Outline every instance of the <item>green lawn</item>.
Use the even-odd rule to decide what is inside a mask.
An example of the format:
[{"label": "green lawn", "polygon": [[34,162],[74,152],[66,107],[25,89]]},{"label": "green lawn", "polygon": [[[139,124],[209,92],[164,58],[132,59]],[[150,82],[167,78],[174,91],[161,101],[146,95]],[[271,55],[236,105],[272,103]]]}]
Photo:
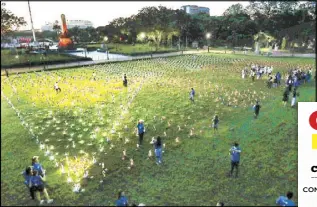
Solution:
[{"label": "green lawn", "polygon": [[[1,205],[34,205],[29,196],[20,172],[30,164],[32,155],[39,155],[41,162],[47,170],[47,189],[54,201],[53,205],[114,205],[118,190],[124,190],[130,202],[152,205],[215,205],[220,199],[227,206],[239,205],[244,206],[269,205],[274,206],[275,199],[289,190],[295,193],[294,201],[297,202],[297,109],[282,106],[282,87],[269,89],[265,86],[267,78],[253,82],[249,79],[241,80],[241,69],[252,62],[273,65],[275,72],[280,71],[284,74],[290,65],[310,65],[315,68],[315,59],[285,58],[271,58],[237,55],[200,54],[140,61],[108,64],[83,68],[29,73],[17,76],[1,77],[1,90],[19,112],[28,130],[23,127],[20,120],[5,98],[1,95]],[[227,177],[230,166],[228,151],[233,141],[238,141],[243,151],[241,155],[240,177],[236,179]],[[147,160],[148,151],[153,149],[149,142],[158,135],[162,137],[163,141],[166,145],[162,166],[156,166],[154,159]],[[315,81],[299,87],[299,101],[315,101]],[[137,137],[134,130],[139,119],[145,120],[146,131],[143,149],[136,150]],[[80,182],[85,191],[78,194],[72,192],[72,183],[67,183],[68,174],[61,174],[60,162],[74,182]],[[215,136],[210,127],[213,114],[218,114],[220,119],[219,134]],[[49,148],[59,166],[55,165],[36,142],[37,138]],[[262,106],[259,118],[254,121],[252,107],[256,99],[260,100]],[[136,167],[128,170],[129,160],[121,160],[123,149],[126,149],[128,158],[133,158]],[[196,101],[193,105],[189,100],[189,93],[191,86],[196,89]],[[122,73],[128,74],[128,89],[122,86]],[[53,85],[58,79],[62,92],[57,95],[53,89]],[[82,179],[85,166],[93,178],[86,180]],[[108,170],[104,177],[99,163],[103,163]],[[97,81],[92,80],[92,74],[95,70]],[[105,140],[106,136],[112,141],[110,145]],[[97,164],[92,164],[93,157],[97,159]],[[68,165],[64,154],[68,152]],[[180,138],[180,143],[175,142],[176,137]],[[35,134],[33,139],[29,129]]]},{"label": "green lawn", "polygon": [[[135,55],[147,53],[155,52],[155,49],[156,48],[147,44],[135,44],[134,46],[130,44],[117,44],[111,43],[107,45],[109,49],[109,52],[114,53],[118,53],[128,55]],[[157,51],[156,52],[170,52],[177,51],[177,49],[175,46],[174,48],[168,47],[159,47]],[[86,46],[89,48],[101,48],[101,44],[91,44]]]},{"label": "green lawn", "polygon": [[84,58],[79,58],[79,57],[61,54],[47,54],[47,56],[45,56],[41,54],[23,54],[20,50],[18,54],[11,54],[10,50],[1,50],[1,67],[5,68],[12,67],[25,67],[37,65],[42,64],[44,64],[44,60],[47,63],[53,63],[70,62],[79,60]]}]

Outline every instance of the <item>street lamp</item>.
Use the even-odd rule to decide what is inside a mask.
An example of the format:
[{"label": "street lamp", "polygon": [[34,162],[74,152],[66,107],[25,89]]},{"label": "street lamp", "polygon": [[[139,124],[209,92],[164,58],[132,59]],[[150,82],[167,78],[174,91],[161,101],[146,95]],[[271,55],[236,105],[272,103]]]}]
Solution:
[{"label": "street lamp", "polygon": [[[107,60],[109,60],[109,54],[108,47],[106,44],[106,48]],[[104,38],[104,42],[107,43],[108,39],[108,38],[106,35]]]},{"label": "street lamp", "polygon": [[207,33],[206,36],[208,49],[208,54],[209,52],[209,41],[211,37],[211,33]]},{"label": "street lamp", "polygon": [[143,41],[145,37],[146,36],[144,32],[143,31],[140,35],[140,37],[142,40]]}]

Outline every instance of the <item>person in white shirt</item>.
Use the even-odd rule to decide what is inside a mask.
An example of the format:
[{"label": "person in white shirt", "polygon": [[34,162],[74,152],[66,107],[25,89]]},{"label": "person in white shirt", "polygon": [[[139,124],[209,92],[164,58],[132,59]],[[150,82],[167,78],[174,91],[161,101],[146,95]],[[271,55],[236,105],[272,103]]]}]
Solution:
[{"label": "person in white shirt", "polygon": [[60,92],[61,92],[61,90],[59,86],[58,87],[58,83],[57,81],[54,85],[54,89],[55,89],[57,93]]}]

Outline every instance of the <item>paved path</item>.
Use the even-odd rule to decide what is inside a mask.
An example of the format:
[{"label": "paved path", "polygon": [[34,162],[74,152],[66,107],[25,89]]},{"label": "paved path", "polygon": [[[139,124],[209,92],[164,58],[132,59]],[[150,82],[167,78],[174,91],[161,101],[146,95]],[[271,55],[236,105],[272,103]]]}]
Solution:
[{"label": "paved path", "polygon": [[[85,61],[66,63],[62,64],[58,64],[46,65],[45,68],[47,70],[78,67],[83,66],[87,66],[106,63],[111,62],[119,62],[135,60],[149,59],[152,58],[167,57],[183,55],[188,54],[194,54],[205,53],[208,51],[206,50],[198,50],[196,51],[190,51],[176,52],[159,54],[147,55],[122,58],[107,60],[103,60]],[[44,67],[45,66],[36,66],[32,67],[28,67],[18,68],[8,69],[9,74],[20,72],[18,73],[25,72],[40,71],[44,69]],[[275,53],[274,52],[273,57],[301,57],[316,58],[316,54],[292,54],[294,55],[287,53]],[[226,52],[222,50],[210,50],[210,53],[220,53],[224,54]],[[226,54],[233,54],[232,50],[228,50],[227,49]],[[244,54],[244,52],[242,51],[236,51],[235,54]],[[1,75],[5,75],[5,73],[4,69],[1,69]],[[254,56],[254,53],[250,52],[249,52],[245,55],[250,55]],[[262,55],[265,56],[267,55]]]}]

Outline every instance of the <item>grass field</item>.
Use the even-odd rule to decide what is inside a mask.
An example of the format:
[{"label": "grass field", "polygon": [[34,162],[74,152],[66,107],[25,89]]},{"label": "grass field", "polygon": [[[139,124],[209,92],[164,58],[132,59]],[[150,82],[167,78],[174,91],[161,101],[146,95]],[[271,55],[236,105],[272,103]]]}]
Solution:
[{"label": "grass field", "polygon": [[[274,72],[281,71],[283,75],[291,65],[310,65],[315,69],[315,59],[285,58],[270,58],[250,56],[234,55],[201,54],[139,61],[108,64],[83,68],[29,73],[1,78],[1,205],[36,205],[31,200],[20,173],[30,162],[32,155],[38,155],[47,172],[47,189],[54,201],[53,205],[113,205],[119,190],[125,191],[130,203],[144,203],[148,205],[215,205],[220,199],[227,206],[238,205],[243,206],[274,205],[275,199],[289,190],[295,192],[294,202],[297,202],[297,109],[282,106],[282,87],[269,89],[265,86],[267,77],[252,83],[250,79],[241,80],[241,69],[252,62],[273,65]],[[227,174],[230,168],[230,159],[228,151],[234,141],[238,141],[242,149],[240,172],[239,178],[229,178]],[[157,166],[154,159],[147,159],[149,150],[154,152],[150,142],[152,137],[161,136],[165,146],[162,166]],[[315,101],[315,82],[313,81],[299,87],[300,96],[297,101]],[[138,138],[134,132],[138,119],[144,119],[146,130],[143,148],[137,150],[136,145]],[[213,114],[219,114],[219,134],[215,135],[210,127]],[[254,121],[252,107],[257,98],[262,106],[259,118]],[[122,160],[122,152],[126,148],[128,158],[133,158],[136,167],[128,169],[130,159]],[[189,101],[189,91],[192,86],[196,91],[196,100],[194,104]],[[85,192],[77,193],[72,192],[73,183],[80,183]],[[122,73],[128,74],[128,89],[122,86]],[[53,85],[58,79],[62,92],[58,94],[53,90]],[[82,179],[85,169],[89,171],[89,179]],[[92,80],[92,74],[95,70],[98,80]],[[103,175],[102,162],[107,170]],[[177,136],[181,142],[174,142]],[[64,168],[65,174],[62,174],[62,163]],[[111,139],[110,143],[106,142],[106,138]],[[73,182],[66,182],[70,177]],[[93,158],[98,162],[94,165]]]}]

